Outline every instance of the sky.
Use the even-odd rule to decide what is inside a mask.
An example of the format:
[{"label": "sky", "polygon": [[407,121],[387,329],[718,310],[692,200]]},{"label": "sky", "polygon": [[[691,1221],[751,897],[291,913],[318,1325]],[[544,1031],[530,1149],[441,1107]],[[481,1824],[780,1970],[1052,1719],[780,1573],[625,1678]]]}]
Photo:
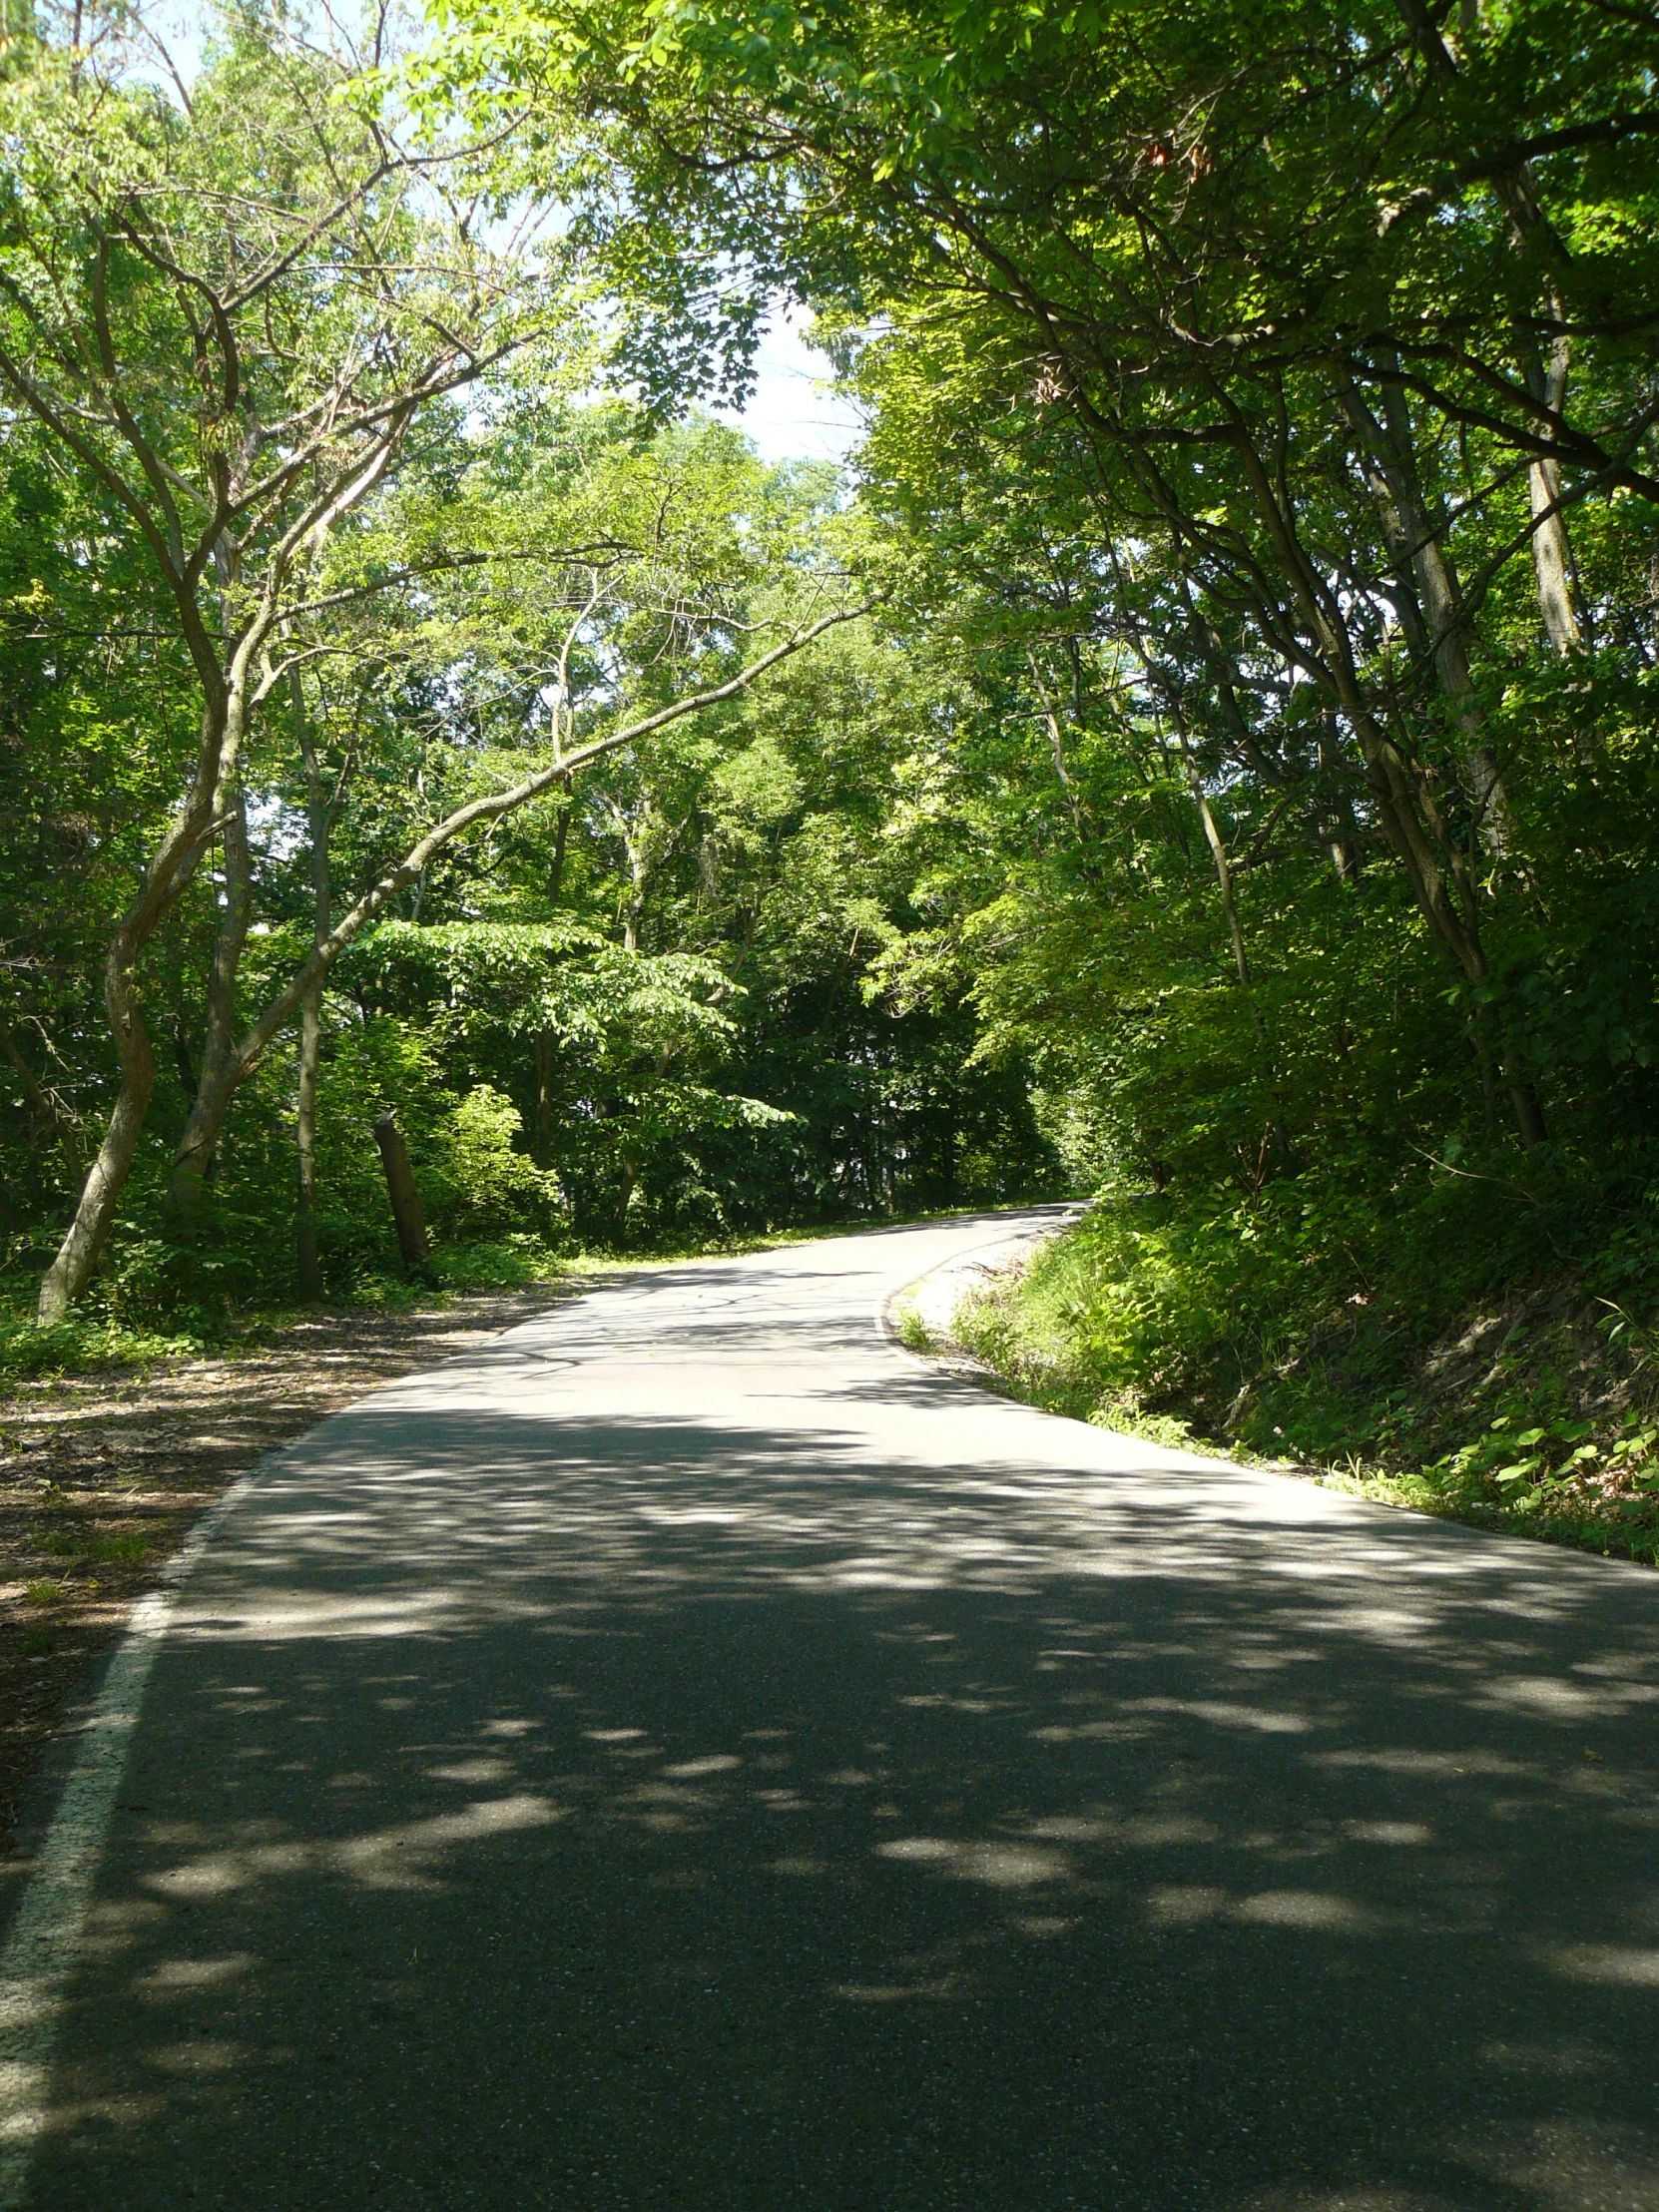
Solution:
[{"label": "sky", "polygon": [[806,343],[801,333],[808,319],[801,311],[781,309],[767,329],[758,353],[756,389],[743,412],[726,414],[753,438],[762,458],[769,462],[793,459],[843,461],[863,428],[852,405],[828,389],[832,374],[829,360]]},{"label": "sky", "polygon": [[[831,394],[832,371],[827,358],[806,343],[801,332],[811,319],[803,310],[781,303],[761,342],[756,364],[756,387],[746,409],[717,411],[741,425],[754,441],[763,461],[824,460],[842,462],[863,431],[854,407]],[[200,10],[197,0],[165,0],[152,16],[184,78],[189,82],[200,66]]]}]

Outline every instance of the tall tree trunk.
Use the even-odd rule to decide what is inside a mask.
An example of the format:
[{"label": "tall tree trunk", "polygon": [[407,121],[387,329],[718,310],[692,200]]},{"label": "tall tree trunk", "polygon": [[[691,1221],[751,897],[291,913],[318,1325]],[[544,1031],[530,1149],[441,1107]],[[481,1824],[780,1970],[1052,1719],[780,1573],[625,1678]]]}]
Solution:
[{"label": "tall tree trunk", "polygon": [[1034,652],[1028,649],[1026,658],[1039,699],[1049,737],[1051,756],[1057,780],[1070,817],[1074,835],[1080,850],[1086,852],[1088,843],[1077,790],[1066,763],[1062,729],[1056,702],[1044,680]]},{"label": "tall tree trunk", "polygon": [[535,1043],[535,1078],[536,1088],[534,1126],[535,1157],[538,1166],[549,1166],[553,1138],[553,1081],[555,1069],[556,1033],[551,1027],[545,1026],[537,1032]]},{"label": "tall tree trunk", "polygon": [[[322,1285],[317,1240],[317,1110],[321,1044],[323,981],[319,976],[301,997],[295,1133],[296,1145],[295,1255],[299,1294],[308,1305],[321,1302]],[[292,717],[305,774],[313,915],[313,952],[325,946],[331,925],[331,891],[329,845],[332,810],[325,793],[304,700],[301,675],[296,667],[288,675]]]},{"label": "tall tree trunk", "polygon": [[1281,1161],[1288,1161],[1292,1150],[1283,1112],[1283,1103],[1267,1033],[1259,1005],[1235,894],[1232,864],[1191,750],[1186,729],[1177,722],[1180,747],[1189,790],[1198,812],[1217,879],[1221,905],[1234,956],[1238,983],[1246,1003],[1264,1079],[1275,1102],[1270,1136]]},{"label": "tall tree trunk", "polygon": [[617,1234],[620,1242],[626,1239],[629,1214],[638,1179],[638,1161],[631,1156],[625,1154],[622,1164],[620,1199],[617,1217]]},{"label": "tall tree trunk", "polygon": [[573,811],[572,780],[568,774],[563,779],[563,798],[559,808],[549,865],[548,897],[550,905],[556,908],[560,901],[567,856],[569,832]]},{"label": "tall tree trunk", "polygon": [[137,989],[136,964],[139,949],[129,928],[118,931],[107,958],[105,981],[106,1006],[121,1069],[117,1099],[98,1153],[87,1176],[73,1221],[40,1286],[36,1324],[46,1328],[62,1322],[90,1279],[110,1233],[119,1196],[135,1158],[157,1076],[157,1065]]},{"label": "tall tree trunk", "polygon": [[322,1287],[317,1232],[317,1177],[316,1154],[317,1102],[321,1031],[321,988],[308,990],[301,1002],[295,1133],[296,1149],[295,1258],[299,1297],[305,1304],[320,1304]]},{"label": "tall tree trunk", "polygon": [[[1562,657],[1581,650],[1587,640],[1575,589],[1575,567],[1565,517],[1561,509],[1562,481],[1558,462],[1542,455],[1532,460],[1528,468],[1529,507],[1533,520],[1531,547],[1540,614],[1550,647]],[[1522,368],[1531,396],[1558,416],[1564,404],[1571,349],[1565,333],[1557,330],[1545,353],[1529,334],[1521,343]],[[1551,289],[1546,302],[1552,313],[1560,314],[1560,303]]]},{"label": "tall tree trunk", "polygon": [[1572,558],[1564,518],[1558,509],[1562,488],[1559,466],[1552,458],[1532,461],[1528,470],[1530,512],[1533,517],[1532,552],[1539,605],[1548,643],[1558,655],[1566,656],[1583,648],[1583,630],[1576,607],[1572,581]]},{"label": "tall tree trunk", "polygon": [[97,1154],[83,1184],[74,1215],[40,1288],[36,1320],[45,1327],[62,1320],[86,1286],[108,1239],[119,1197],[135,1158],[157,1076],[157,1064],[142,1009],[136,970],[144,948],[194,875],[214,822],[213,804],[224,733],[222,702],[211,697],[203,710],[196,785],[186,806],[174,820],[149,865],[141,888],[111,936],[105,963],[105,1005],[120,1070],[117,1098]]},{"label": "tall tree trunk", "polygon": [[[553,1085],[557,1044],[556,1034],[552,1026],[544,1026],[536,1032],[534,1053],[535,1105],[533,1125],[533,1155],[538,1166],[549,1166],[553,1140]],[[548,876],[549,906],[558,908],[567,860],[569,831],[574,808],[572,779],[566,775],[556,823]]]},{"label": "tall tree trunk", "polygon": [[1189,789],[1199,815],[1216,873],[1222,910],[1234,955],[1237,977],[1241,990],[1245,993],[1258,1045],[1266,1056],[1266,1038],[1260,1012],[1255,1000],[1251,970],[1234,892],[1232,869],[1226,845],[1190,752],[1183,737],[1182,748]]},{"label": "tall tree trunk", "polygon": [[1322,777],[1336,787],[1329,802],[1331,821],[1336,832],[1330,839],[1328,849],[1338,876],[1347,884],[1357,883],[1364,867],[1358,823],[1350,797],[1336,782],[1342,767],[1342,753],[1333,713],[1327,708],[1319,717],[1318,756]]},{"label": "tall tree trunk", "polygon": [[239,780],[219,794],[219,810],[223,824],[224,893],[208,984],[206,1032],[196,1095],[176,1150],[168,1201],[169,1222],[176,1242],[189,1246],[199,1234],[201,1211],[214,1154],[229,1105],[242,1076],[237,1057],[237,982],[252,916],[252,876],[247,828],[246,797]]},{"label": "tall tree trunk", "polygon": [[1401,624],[1412,652],[1431,655],[1439,690],[1447,704],[1482,842],[1496,858],[1511,850],[1516,839],[1513,813],[1486,732],[1484,716],[1470,668],[1462,597],[1421,489],[1408,410],[1402,391],[1390,381],[1382,387],[1382,422],[1352,384],[1344,394],[1347,412],[1358,433],[1384,539],[1396,573]]}]

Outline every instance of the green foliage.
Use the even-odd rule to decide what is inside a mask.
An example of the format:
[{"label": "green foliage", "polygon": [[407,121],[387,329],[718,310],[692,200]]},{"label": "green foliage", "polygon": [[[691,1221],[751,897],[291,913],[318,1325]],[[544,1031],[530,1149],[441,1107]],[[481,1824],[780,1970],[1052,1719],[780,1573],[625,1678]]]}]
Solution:
[{"label": "green foliage", "polygon": [[120,1322],[99,1316],[79,1317],[54,1329],[34,1327],[32,1314],[15,1308],[0,1314],[0,1378],[26,1379],[46,1375],[75,1373],[97,1366],[144,1368],[168,1359],[199,1355],[205,1348],[204,1339],[188,1333],[169,1334],[123,1326]]},{"label": "green foliage", "polygon": [[[428,1218],[442,1239],[476,1247],[481,1242],[514,1234],[546,1237],[555,1231],[563,1212],[563,1196],[556,1174],[538,1167],[515,1146],[523,1128],[519,1111],[510,1099],[487,1083],[473,1087],[440,1119],[422,1152],[420,1182]],[[497,1241],[492,1250],[511,1249]]]}]

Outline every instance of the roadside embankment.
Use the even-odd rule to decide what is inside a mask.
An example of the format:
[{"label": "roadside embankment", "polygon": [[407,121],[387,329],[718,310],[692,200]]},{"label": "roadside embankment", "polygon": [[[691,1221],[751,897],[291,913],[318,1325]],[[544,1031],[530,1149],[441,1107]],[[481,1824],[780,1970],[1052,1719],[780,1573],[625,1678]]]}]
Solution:
[{"label": "roadside embankment", "polygon": [[1202,1275],[1142,1201],[1101,1205],[1060,1233],[978,1255],[915,1286],[894,1308],[894,1330],[911,1349],[946,1359],[1025,1401],[1106,1427],[1262,1462],[1368,1497],[1478,1525],[1659,1565],[1659,1337],[1641,1305],[1642,1284],[1611,1299],[1586,1268],[1546,1272],[1506,1290],[1435,1304],[1394,1284],[1274,1273],[1270,1258],[1236,1247],[1231,1283]]}]

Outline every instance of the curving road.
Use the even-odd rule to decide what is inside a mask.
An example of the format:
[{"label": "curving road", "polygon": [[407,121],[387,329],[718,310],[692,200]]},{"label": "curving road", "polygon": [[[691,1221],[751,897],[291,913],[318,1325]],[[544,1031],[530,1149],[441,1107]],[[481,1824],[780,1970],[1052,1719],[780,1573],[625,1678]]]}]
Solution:
[{"label": "curving road", "polygon": [[[880,1293],[1032,1219],[1002,1215],[628,1276],[326,1422],[268,1464],[220,1518],[182,1591],[133,1724],[70,1789],[59,1860],[10,1955],[7,2202],[43,2211],[419,2212],[1655,2212],[1659,2205],[1659,1576],[1438,1524],[1042,1416],[923,1368],[877,1334]],[[73,1974],[53,1984],[47,1963],[86,1905]],[[119,1774],[107,1843],[89,1833]]]}]

